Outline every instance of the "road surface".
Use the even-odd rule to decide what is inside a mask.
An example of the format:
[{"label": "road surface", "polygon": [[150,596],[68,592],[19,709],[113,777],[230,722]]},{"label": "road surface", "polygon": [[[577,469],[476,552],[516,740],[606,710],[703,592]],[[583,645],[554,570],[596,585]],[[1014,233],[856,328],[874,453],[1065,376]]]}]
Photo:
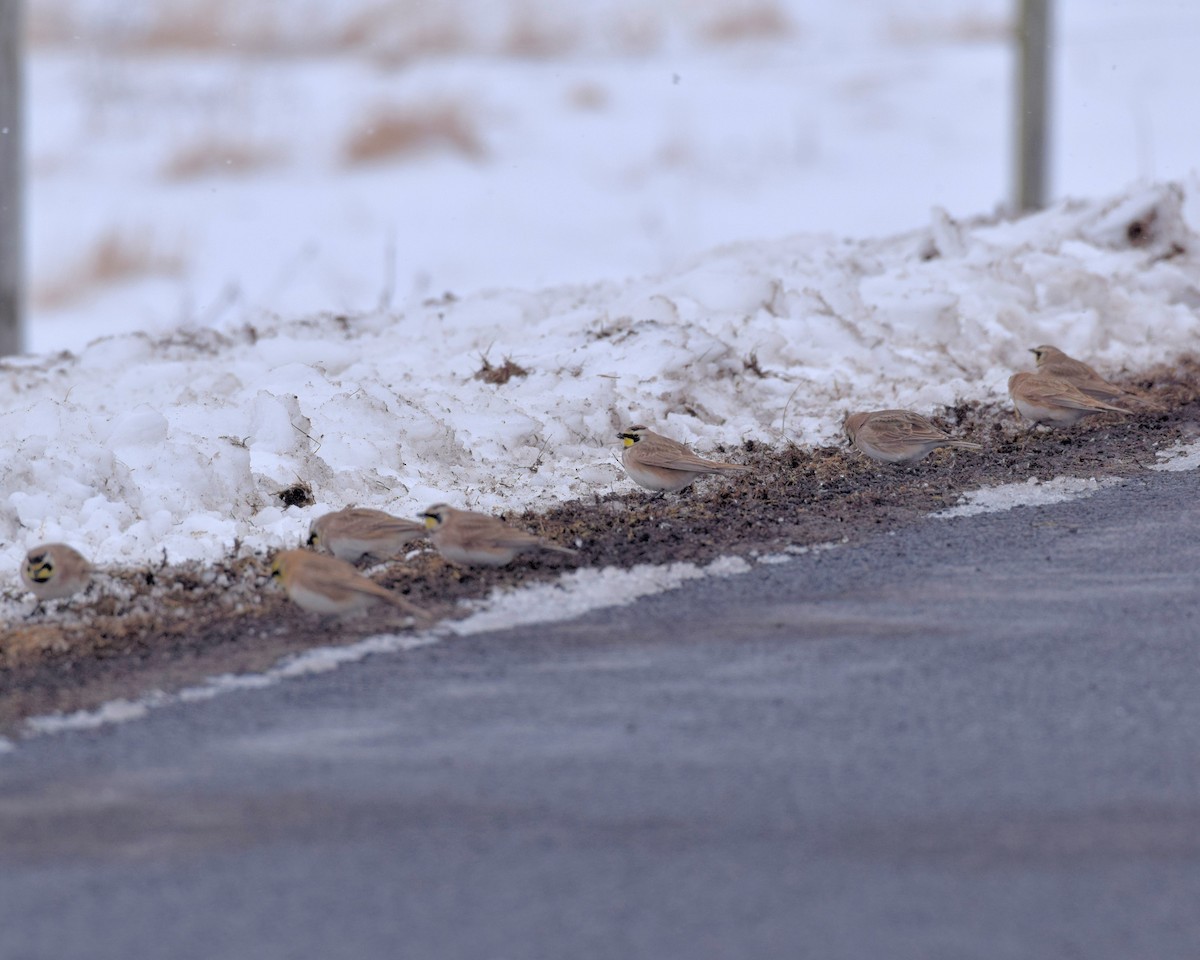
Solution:
[{"label": "road surface", "polygon": [[1196,958],[1200,946],[1200,475],[1150,474],[1077,502],[957,520],[926,520],[900,533],[681,589],[567,623],[454,640],[262,690],[155,710],[147,720],[104,730],[36,739],[0,760],[0,957],[9,958],[569,958],[913,958]]}]

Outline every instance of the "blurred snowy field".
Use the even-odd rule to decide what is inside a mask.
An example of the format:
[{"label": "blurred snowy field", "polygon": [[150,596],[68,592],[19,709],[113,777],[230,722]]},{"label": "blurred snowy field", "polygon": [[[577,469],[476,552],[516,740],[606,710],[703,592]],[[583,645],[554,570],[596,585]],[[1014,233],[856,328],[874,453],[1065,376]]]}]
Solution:
[{"label": "blurred snowy field", "polygon": [[[552,0],[359,0],[336,4],[297,0],[128,0],[40,0],[30,8],[32,350],[75,349],[101,334],[412,306],[432,296],[662,274],[715,245],[812,233],[873,237],[922,226],[936,204],[957,218],[992,212],[1009,195],[1012,0],[598,0],[567,4]],[[1189,100],[1200,84],[1200,7],[1178,0],[1059,0],[1054,185],[1059,196],[1107,196],[1139,179],[1193,181],[1199,142]]]},{"label": "blurred snowy field", "polygon": [[[1050,340],[1107,368],[1164,360],[1193,347],[1200,293],[1194,233],[1200,130],[1190,123],[1200,19],[1186,3],[1061,4],[1056,192],[1084,198],[1014,224],[990,219],[1009,189],[1010,4],[996,0],[651,3],[645,0],[326,4],[46,0],[31,14],[32,357],[9,364],[0,404],[3,557],[13,566],[28,542],[68,539],[102,562],[215,557],[237,537],[255,547],[294,543],[315,513],[355,502],[411,516],[437,499],[489,510],[632,488],[617,464],[615,430],[639,420],[692,444],[828,440],[847,408],[899,405],[921,408],[1000,393],[1010,371],[1029,366],[1028,347]],[[315,508],[284,507],[277,494],[299,481],[313,488]],[[1154,209],[1149,242],[1130,248],[1123,224]],[[486,361],[525,370],[501,385],[474,378]],[[1138,178],[1175,179],[1183,188],[1129,185]]]}]

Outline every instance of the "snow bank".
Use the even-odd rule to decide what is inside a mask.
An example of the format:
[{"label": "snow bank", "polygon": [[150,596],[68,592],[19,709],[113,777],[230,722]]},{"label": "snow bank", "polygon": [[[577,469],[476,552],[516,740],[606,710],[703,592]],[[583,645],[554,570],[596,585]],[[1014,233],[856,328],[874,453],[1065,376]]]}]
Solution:
[{"label": "snow bank", "polygon": [[[219,330],[185,330],[160,341],[141,334],[101,338],[78,353],[7,362],[0,397],[3,550],[10,570],[33,541],[66,539],[101,563],[214,558],[237,537],[257,548],[295,544],[316,513],[357,502],[409,516],[440,500],[485,510],[510,509],[632,487],[618,466],[616,431],[633,421],[644,422],[702,450],[747,439],[817,443],[833,437],[845,409],[902,406],[925,410],[963,398],[996,398],[1012,370],[1031,366],[1028,347],[1049,341],[1108,370],[1168,359],[1194,344],[1200,295],[1194,238],[1180,216],[1182,191],[1158,185],[1102,201],[1073,202],[1013,223],[963,223],[936,210],[928,228],[888,239],[855,241],[811,236],[721,248],[665,276],[536,292],[504,290],[393,313],[313,317]],[[473,377],[485,356],[495,365],[510,355],[528,374],[497,385]],[[300,481],[312,487],[316,507],[285,507],[277,495]]]}]

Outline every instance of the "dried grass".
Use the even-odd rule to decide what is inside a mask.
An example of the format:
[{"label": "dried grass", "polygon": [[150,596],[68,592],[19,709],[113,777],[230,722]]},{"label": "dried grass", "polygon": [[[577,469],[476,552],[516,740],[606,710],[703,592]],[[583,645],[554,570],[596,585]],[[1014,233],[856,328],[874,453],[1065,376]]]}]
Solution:
[{"label": "dried grass", "polygon": [[427,5],[415,5],[410,2],[390,2],[359,10],[344,24],[333,40],[337,49],[344,53],[366,52],[375,63],[388,68],[396,68],[426,57],[434,57],[468,53],[472,49],[473,41],[462,20],[451,11]]},{"label": "dried grass", "polygon": [[278,148],[263,144],[245,143],[231,140],[214,139],[196,142],[179,148],[167,160],[163,167],[163,176],[170,180],[178,181],[217,176],[243,176],[277,165],[283,158],[283,152]]},{"label": "dried grass", "polygon": [[500,365],[493,365],[486,356],[481,356],[481,368],[473,375],[473,379],[496,385],[500,385],[506,383],[514,377],[522,378],[528,376],[529,370],[520,366],[511,357],[506,356]]},{"label": "dried grass", "polygon": [[239,0],[173,0],[169,3],[139,4],[125,18],[98,17],[93,10],[72,0],[41,0],[31,8],[26,31],[31,44],[67,45],[86,37],[92,47],[127,54],[200,53],[231,52],[274,55],[311,52],[318,37],[307,37],[285,4],[247,4]]},{"label": "dried grass", "polygon": [[567,93],[567,101],[570,106],[578,110],[590,112],[601,111],[609,105],[609,90],[600,84],[588,82],[582,82],[573,86]]},{"label": "dried grass", "polygon": [[476,122],[467,107],[457,101],[443,100],[438,102],[403,107],[395,105],[380,107],[348,138],[342,150],[342,161],[347,166],[358,166],[433,151],[450,151],[471,159],[481,159],[486,153]]},{"label": "dried grass", "polygon": [[135,278],[154,275],[175,276],[182,271],[184,264],[181,253],[164,249],[145,233],[134,234],[126,231],[112,230],[101,235],[87,252],[56,279],[35,287],[32,299],[37,308],[53,309],[75,301],[99,287]]},{"label": "dried grass", "polygon": [[358,55],[392,68],[427,57],[467,55],[543,60],[570,56],[586,48],[639,57],[660,50],[668,33],[677,30],[710,43],[729,43],[787,35],[793,28],[779,0],[679,0],[666,4],[643,0],[591,11],[552,0],[503,0],[485,17],[479,17],[479,0],[446,0],[438,5],[421,0],[370,0],[342,9],[332,5],[319,8],[320,16],[299,16],[294,0],[179,0],[132,3],[121,16],[104,15],[83,0],[42,0],[30,5],[26,27],[31,44],[73,46],[85,38],[93,51],[146,56],[181,53],[205,55],[271,56]]},{"label": "dried grass", "polygon": [[513,12],[505,35],[498,50],[500,54],[519,59],[532,59],[543,60],[564,57],[579,47],[582,38],[577,27],[561,18],[548,16],[546,9],[537,10],[525,3]]},{"label": "dried grass", "polygon": [[228,2],[216,1],[163,4],[154,9],[148,21],[125,40],[130,49],[149,52],[205,51],[235,46],[261,52],[265,42],[270,47],[274,33],[262,20],[255,35],[247,35],[243,29],[232,29]]},{"label": "dried grass", "polygon": [[700,36],[709,43],[718,44],[738,43],[753,40],[773,39],[790,35],[794,30],[794,26],[784,10],[772,0],[759,0],[745,4],[734,4],[717,12],[702,23],[699,30]]}]

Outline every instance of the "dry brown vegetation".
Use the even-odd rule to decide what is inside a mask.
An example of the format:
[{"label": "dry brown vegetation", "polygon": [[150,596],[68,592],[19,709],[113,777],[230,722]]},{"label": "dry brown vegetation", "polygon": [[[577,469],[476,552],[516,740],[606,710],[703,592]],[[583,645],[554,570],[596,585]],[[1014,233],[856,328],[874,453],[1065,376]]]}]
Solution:
[{"label": "dry brown vegetation", "polygon": [[423,58],[440,57],[470,52],[473,45],[471,37],[461,17],[455,15],[454,11],[438,5],[425,4],[414,10],[405,12],[403,2],[378,5],[359,10],[345,23],[333,41],[341,52],[363,52],[381,66],[395,68]]},{"label": "dry brown vegetation", "polygon": [[672,30],[708,43],[732,43],[787,35],[794,28],[778,0],[681,0],[666,4],[654,1],[620,3],[585,14],[555,0],[507,0],[486,29],[477,22],[478,7],[472,2],[429,3],[424,0],[365,0],[343,9],[328,5],[317,18],[298,17],[291,0],[179,0],[131,5],[122,17],[97,17],[94,6],[77,0],[42,0],[30,5],[26,28],[32,45],[73,45],[86,36],[91,49],[125,55],[151,56],[176,53],[275,57],[360,55],[386,67],[398,67],[423,58],[462,55],[534,59],[567,58],[585,47],[636,56],[657,52]]},{"label": "dry brown vegetation", "polygon": [[268,145],[218,138],[198,141],[178,148],[167,160],[163,168],[163,177],[177,181],[216,176],[243,176],[280,164],[283,158],[283,150]]},{"label": "dry brown vegetation", "polygon": [[781,7],[771,0],[760,0],[760,2],[722,6],[700,25],[699,34],[708,42],[721,44],[777,38],[787,36],[794,32],[794,25]]},{"label": "dry brown vegetation", "polygon": [[342,160],[346,166],[355,166],[379,162],[431,151],[446,150],[471,159],[478,159],[486,155],[483,140],[470,110],[462,103],[450,100],[405,106],[391,105],[378,107],[348,138],[342,149]]},{"label": "dry brown vegetation", "polygon": [[486,356],[482,356],[480,369],[473,375],[473,379],[480,380],[489,384],[498,385],[506,383],[514,377],[524,377],[528,375],[529,371],[519,365],[510,357],[506,356],[500,365],[493,365]]},{"label": "dry brown vegetation", "polygon": [[55,278],[38,283],[34,288],[32,298],[36,306],[43,309],[52,309],[73,302],[102,286],[147,276],[176,276],[182,271],[184,264],[181,252],[163,247],[150,233],[117,229],[102,234],[84,254]]},{"label": "dry brown vegetation", "polygon": [[248,4],[238,0],[173,0],[169,3],[142,4],[129,17],[95,20],[90,9],[68,0],[41,0],[28,6],[27,33],[31,44],[53,45],[70,44],[85,36],[96,46],[120,53],[150,55],[180,52],[196,53],[235,52],[276,55],[304,51],[296,49],[302,38],[289,24],[288,7],[276,4]]},{"label": "dry brown vegetation", "polygon": [[[753,471],[737,478],[704,480],[686,495],[659,498],[634,489],[564,503],[548,511],[507,517],[517,525],[580,551],[578,558],[538,554],[501,569],[463,570],[448,565],[428,546],[410,560],[390,563],[376,579],[441,617],[462,616],[461,601],[482,598],[493,590],[554,578],[573,566],[708,561],[722,555],[748,556],[794,546],[867,538],[920,521],[931,512],[957,504],[964,493],[987,485],[1057,477],[1134,476],[1156,461],[1156,451],[1200,434],[1200,361],[1190,359],[1153,369],[1123,383],[1163,406],[1127,418],[1105,417],[1066,431],[1031,430],[1015,421],[1008,406],[964,402],[943,412],[939,425],[985,446],[979,454],[941,450],[914,466],[878,465],[842,445],[805,449],[748,442],[737,448],[703,452],[750,465]],[[186,564],[117,571],[113,583],[94,586],[88,595],[0,629],[0,731],[15,733],[29,715],[94,707],[114,697],[131,697],[149,689],[174,690],[216,674],[262,670],[286,655],[320,645],[343,644],[398,626],[384,614],[336,622],[299,612],[269,580],[266,556],[244,554],[235,547],[223,561],[209,565]]]},{"label": "dry brown vegetation", "polygon": [[579,83],[570,88],[567,94],[567,102],[575,109],[586,111],[601,111],[609,105],[609,92],[604,86],[594,83]]}]

